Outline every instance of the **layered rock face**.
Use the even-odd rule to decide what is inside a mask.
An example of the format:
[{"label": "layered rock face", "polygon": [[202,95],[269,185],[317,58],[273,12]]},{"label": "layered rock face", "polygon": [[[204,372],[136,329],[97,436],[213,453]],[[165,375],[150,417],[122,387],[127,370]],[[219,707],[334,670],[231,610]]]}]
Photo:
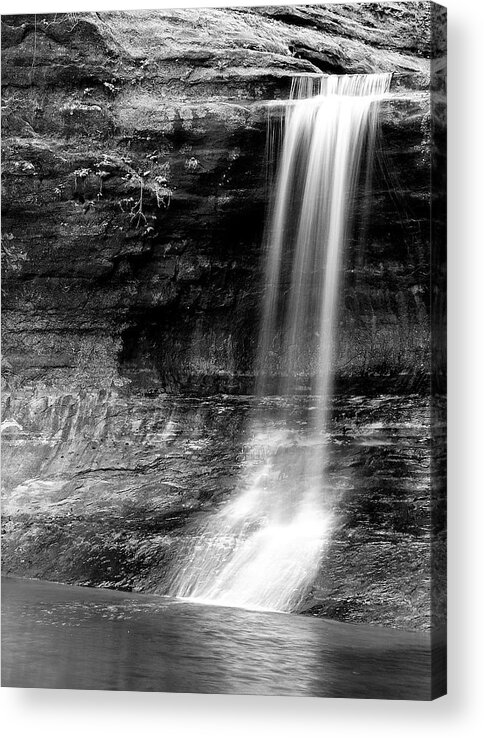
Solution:
[{"label": "layered rock face", "polygon": [[[429,356],[430,255],[431,81],[433,50],[431,4],[421,3],[156,11],[3,17],[3,322],[4,393],[6,428],[7,571],[112,586],[146,586],[150,576],[131,573],[110,577],[103,556],[102,529],[89,549],[99,573],[80,574],[81,549],[69,560],[69,542],[88,539],[88,522],[103,513],[107,536],[135,536],[136,546],[148,535],[141,521],[150,520],[148,560],[169,545],[170,519],[201,508],[222,489],[231,491],[243,435],[244,403],[229,408],[230,424],[219,423],[213,403],[206,419],[203,403],[178,417],[167,394],[251,393],[261,291],[264,218],[269,197],[265,163],[267,102],[288,97],[292,75],[305,72],[344,73],[393,72],[392,99],[383,103],[381,137],[374,160],[372,198],[362,247],[354,243],[348,254],[336,370],[342,384],[400,376],[402,387],[426,388]],[[185,454],[231,427],[225,448],[217,450],[215,478],[197,483],[196,466],[183,481],[164,466],[172,431],[186,439],[173,449],[183,469]],[[64,530],[61,551],[48,534],[51,524]],[[139,475],[148,474],[145,493],[139,493]],[[367,207],[362,194],[357,208]]]},{"label": "layered rock face", "polygon": [[384,105],[382,139],[375,164],[374,200],[364,256],[349,255],[338,367],[342,376],[421,368],[427,355],[429,168],[430,5],[424,3],[391,9],[387,6],[171,11],[4,18],[3,42],[4,128],[4,357],[15,378],[67,385],[130,381],[139,388],[175,389],[193,380],[212,389],[249,389],[256,337],[260,291],[262,236],[267,195],[264,161],[267,101],[288,96],[291,75],[303,72],[354,73],[393,71],[396,98]]}]

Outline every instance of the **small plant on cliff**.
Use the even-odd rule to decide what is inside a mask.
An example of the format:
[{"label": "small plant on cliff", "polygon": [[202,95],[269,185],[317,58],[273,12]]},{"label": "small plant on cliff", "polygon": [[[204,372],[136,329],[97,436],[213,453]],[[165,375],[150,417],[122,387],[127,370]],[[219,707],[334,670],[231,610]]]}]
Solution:
[{"label": "small plant on cliff", "polygon": [[130,221],[131,224],[135,223],[138,228],[142,222],[145,226],[147,223],[147,219],[143,211],[143,198],[144,182],[143,178],[139,175],[134,175],[136,180],[139,184],[140,189],[139,193],[139,197],[133,206],[130,211],[131,214]]},{"label": "small plant on cliff", "polygon": [[99,190],[97,196],[98,199],[103,196],[103,180],[110,174],[107,171],[99,168],[95,171],[96,176],[99,178]]},{"label": "small plant on cliff", "polygon": [[130,219],[130,224],[136,227],[145,227],[145,234],[153,232],[154,228],[147,223],[151,220],[155,220],[155,216],[146,214],[145,209],[147,195],[152,198],[154,196],[158,208],[169,208],[173,191],[169,186],[164,167],[161,167],[162,173],[155,177],[152,169],[141,173],[130,171],[124,177],[127,183],[127,188],[132,189],[139,189],[137,197],[127,197],[119,201],[119,205],[122,211],[129,213]]},{"label": "small plant on cliff", "polygon": [[165,177],[155,177],[154,183],[154,187],[153,187],[157,203],[158,208],[162,206],[165,208],[168,208],[171,202],[171,197],[173,193],[171,189],[167,185]]},{"label": "small plant on cliff", "polygon": [[84,184],[84,180],[89,176],[91,170],[87,168],[79,168],[73,172],[75,180],[75,188],[77,192],[78,186],[78,182],[79,178]]}]

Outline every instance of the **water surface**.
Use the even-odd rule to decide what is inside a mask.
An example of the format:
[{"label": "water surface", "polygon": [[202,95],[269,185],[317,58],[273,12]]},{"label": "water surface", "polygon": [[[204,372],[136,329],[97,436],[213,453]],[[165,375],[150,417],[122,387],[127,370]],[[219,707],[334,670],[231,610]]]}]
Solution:
[{"label": "water surface", "polygon": [[296,615],[214,607],[153,596],[55,584],[47,582],[6,578],[2,580],[2,686],[147,691],[405,699],[428,700],[430,693],[430,639],[428,634],[407,632],[377,627],[347,624]]}]

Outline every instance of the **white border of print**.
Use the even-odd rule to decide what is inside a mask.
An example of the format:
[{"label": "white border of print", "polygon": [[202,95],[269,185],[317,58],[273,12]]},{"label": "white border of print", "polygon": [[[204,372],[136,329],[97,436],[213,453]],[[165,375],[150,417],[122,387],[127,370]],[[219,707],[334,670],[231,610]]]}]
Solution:
[{"label": "white border of print", "polygon": [[[462,734],[470,738],[478,735],[483,688],[482,647],[483,579],[481,561],[477,548],[484,519],[482,486],[483,430],[483,308],[484,280],[482,220],[484,214],[482,108],[481,54],[484,4],[481,0],[448,0],[449,20],[449,436],[450,448],[449,475],[449,584],[450,606],[449,635],[449,696],[432,703],[418,703],[296,698],[273,698],[162,694],[1,689],[1,727],[8,736],[62,737],[155,735],[209,737],[268,736],[308,736],[331,735],[365,738],[419,736],[446,738]],[[2,14],[70,11],[131,9],[139,5],[133,0],[63,0],[3,0]],[[139,8],[289,4],[279,1],[221,0],[141,0]]]}]

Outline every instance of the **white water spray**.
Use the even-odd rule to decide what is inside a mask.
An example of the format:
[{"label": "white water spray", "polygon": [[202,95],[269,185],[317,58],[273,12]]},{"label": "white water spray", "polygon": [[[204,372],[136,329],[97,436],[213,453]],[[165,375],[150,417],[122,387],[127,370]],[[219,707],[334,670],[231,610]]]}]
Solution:
[{"label": "white water spray", "polygon": [[[234,498],[204,522],[191,539],[189,550],[181,552],[168,590],[171,595],[222,605],[258,609],[291,611],[302,603],[317,574],[332,521],[325,505],[328,415],[331,400],[337,318],[343,257],[349,231],[356,187],[361,180],[367,184],[362,165],[369,167],[378,119],[378,102],[389,89],[391,74],[338,76],[302,75],[294,78],[289,100],[269,108],[268,156],[272,156],[278,138],[282,138],[272,211],[267,232],[267,252],[263,313],[259,345],[257,395],[261,399],[272,393],[280,397],[282,409],[275,424],[259,409],[250,420],[252,438],[249,451]],[[290,430],[294,408],[289,400],[299,392],[301,383],[305,383],[303,434],[296,435]]]}]

